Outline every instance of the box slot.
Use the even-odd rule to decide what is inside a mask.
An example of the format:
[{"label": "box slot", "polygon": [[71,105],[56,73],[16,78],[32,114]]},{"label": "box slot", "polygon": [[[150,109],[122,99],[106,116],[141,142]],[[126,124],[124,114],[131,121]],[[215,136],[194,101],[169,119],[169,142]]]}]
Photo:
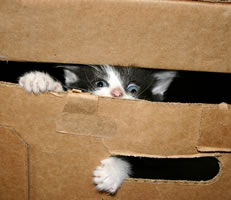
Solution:
[{"label": "box slot", "polygon": [[[224,89],[229,85],[231,85],[231,74],[227,73],[200,72],[192,71],[178,71],[178,77],[174,80],[166,94],[166,102],[196,103],[208,103],[217,104],[223,102],[231,104],[231,94]],[[47,72],[51,74],[57,79],[63,82],[63,71],[59,68],[52,68],[58,63],[49,63],[27,62],[16,62],[8,61],[10,62],[0,61],[0,65],[4,73],[1,73],[0,81],[3,81],[17,83],[18,81],[18,77],[26,72],[35,70]]]},{"label": "box slot", "polygon": [[220,165],[219,160],[215,157],[208,157],[186,158],[150,158],[144,157],[122,156],[118,156],[122,159],[129,161],[132,166],[132,178],[138,179],[159,180],[187,181],[191,182],[192,181],[200,182],[203,181],[209,181],[213,179],[217,176],[220,171]]}]

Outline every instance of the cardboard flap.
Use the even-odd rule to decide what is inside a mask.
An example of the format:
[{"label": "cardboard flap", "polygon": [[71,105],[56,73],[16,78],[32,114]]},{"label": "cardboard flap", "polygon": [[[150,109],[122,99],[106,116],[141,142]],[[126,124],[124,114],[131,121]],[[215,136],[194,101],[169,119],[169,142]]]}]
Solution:
[{"label": "cardboard flap", "polygon": [[93,95],[81,93],[69,92],[66,99],[67,99],[62,113],[58,115],[56,123],[56,131],[62,133],[69,133],[79,135],[88,135],[102,137],[109,137],[115,134],[116,126],[113,120],[107,118],[99,115],[98,110],[98,97]]},{"label": "cardboard flap", "polygon": [[28,158],[27,145],[22,139],[15,131],[14,129],[0,125],[0,182],[0,199],[23,200],[28,200],[28,163]]},{"label": "cardboard flap", "polygon": [[202,152],[214,152],[218,151],[227,152],[231,152],[231,110],[227,104],[221,103],[218,107],[214,108],[203,108],[203,110],[201,120],[201,124],[200,137],[198,143],[198,150]]},{"label": "cardboard flap", "polygon": [[175,155],[185,155],[197,153],[196,146],[200,127],[201,105],[199,104],[162,103],[158,102],[151,102],[139,100],[133,101],[115,99],[114,101],[104,98],[103,102],[99,101],[99,105],[102,104],[103,111],[105,116],[114,115],[114,119],[116,119],[117,125],[117,134],[112,138],[104,138],[104,144],[112,154],[133,155],[153,155],[151,156],[160,155],[168,156]]},{"label": "cardboard flap", "polygon": [[66,98],[66,103],[62,112],[58,116],[56,122],[56,131],[60,133],[102,137],[105,146],[111,154],[154,155],[174,155],[193,154],[197,153],[196,147],[200,126],[200,119],[202,107],[200,104],[189,104],[167,103],[152,102],[141,100],[130,100],[99,97],[90,94],[82,93],[77,93],[69,92]]},{"label": "cardboard flap", "polygon": [[174,69],[208,71],[231,72],[230,62],[231,28],[230,24],[231,18],[231,5],[190,1],[154,0],[136,1],[138,0],[114,0],[88,1],[58,0],[54,1],[29,0],[17,1],[1,0],[0,13],[0,58],[7,60],[32,61],[92,64],[113,64],[127,66],[133,65],[145,67],[168,69]]},{"label": "cardboard flap", "polygon": [[168,103],[151,102],[140,100],[129,100],[98,97],[90,94],[69,92],[66,98],[66,103],[64,107],[63,112],[58,115],[56,123],[56,131],[60,133],[93,136],[104,138],[104,145],[111,154],[156,155],[179,155],[196,154],[198,150],[202,152],[206,151],[210,152],[231,151],[231,111],[227,104],[214,105],[192,104]]}]

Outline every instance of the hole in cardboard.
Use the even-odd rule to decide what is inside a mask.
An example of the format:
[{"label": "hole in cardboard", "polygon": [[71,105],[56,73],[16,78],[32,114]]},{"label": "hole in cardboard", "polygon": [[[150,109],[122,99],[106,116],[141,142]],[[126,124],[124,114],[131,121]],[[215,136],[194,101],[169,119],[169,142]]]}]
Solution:
[{"label": "hole in cardboard", "polygon": [[214,178],[218,175],[220,168],[219,160],[214,157],[208,157],[186,158],[153,158],[141,157],[123,156],[119,156],[119,157],[128,161],[132,166],[132,171],[133,173],[131,178],[140,179],[164,180],[185,181],[208,181]]},{"label": "hole in cardboard", "polygon": [[[166,92],[164,101],[169,102],[194,103],[209,103],[218,104],[222,102],[231,103],[231,94],[226,90],[222,90],[222,88],[227,88],[228,85],[231,85],[231,73],[221,73],[207,72],[185,71],[178,71],[178,76],[174,80]],[[1,72],[0,75],[0,81],[16,83],[18,82],[18,78],[26,72],[33,71],[37,70],[38,71],[46,72],[56,79],[62,83],[64,82],[63,71],[61,68],[54,68],[55,66],[64,64],[50,63],[26,62],[17,62],[11,61],[7,62],[3,61],[0,61]]]}]

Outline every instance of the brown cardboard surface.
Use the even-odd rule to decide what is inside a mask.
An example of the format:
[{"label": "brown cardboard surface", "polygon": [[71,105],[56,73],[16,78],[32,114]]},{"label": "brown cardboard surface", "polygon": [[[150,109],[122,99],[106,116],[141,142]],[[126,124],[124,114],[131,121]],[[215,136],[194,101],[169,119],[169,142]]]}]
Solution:
[{"label": "brown cardboard surface", "polygon": [[[29,190],[31,199],[64,199],[84,199],[84,197],[93,198],[98,195],[92,182],[92,172],[99,163],[102,158],[106,158],[110,155],[100,139],[94,137],[76,136],[60,134],[56,133],[56,115],[61,112],[65,103],[65,94],[61,95],[51,94],[35,96],[26,94],[23,90],[19,89],[7,84],[1,84],[0,89],[1,102],[0,107],[0,125],[5,126],[14,127],[20,135],[30,146],[29,150],[30,185]],[[1,154],[1,159],[7,159],[8,154]],[[13,172],[11,173],[18,173],[12,166],[8,166]],[[3,172],[7,173],[8,170],[4,168]],[[11,149],[11,141],[9,141],[10,145],[7,147]],[[3,191],[8,194],[8,189]],[[12,187],[14,190],[14,184]],[[19,170],[24,170],[20,168]]]},{"label": "brown cardboard surface", "polygon": [[[13,85],[2,83],[0,87],[1,102],[0,107],[0,127],[14,127],[1,131],[1,141],[5,141],[3,146],[4,152],[1,151],[1,160],[6,160],[11,155],[21,155],[14,161],[18,163],[16,168],[11,163],[1,171],[1,182],[7,173],[16,174],[24,184],[20,184],[21,190],[16,189],[20,186],[13,181],[4,189],[4,194],[8,194],[8,190],[14,190],[17,195],[23,194],[22,199],[27,199],[28,194],[32,200],[51,199],[72,199],[156,199],[160,200],[181,199],[230,199],[231,193],[229,189],[231,185],[231,159],[230,154],[226,154],[200,153],[196,151],[200,134],[200,123],[203,108],[219,112],[219,107],[215,105],[162,103],[123,100],[99,97],[95,98],[88,94],[75,94],[65,93],[59,94],[49,93],[36,96],[24,93],[24,90]],[[152,157],[193,157],[216,156],[220,163],[220,172],[213,180],[201,182],[146,180],[136,180],[130,179],[125,182],[115,196],[97,192],[92,181],[92,172],[102,159],[117,153],[137,156],[142,155]],[[73,98],[79,103],[84,99],[90,99],[86,105],[92,112],[87,112],[88,116],[95,115],[104,117],[109,120],[113,119],[117,126],[115,134],[109,137],[104,135],[83,135],[77,131],[73,133],[60,133],[56,132],[57,127],[57,120],[64,111],[69,114],[78,114]],[[128,124],[134,125],[132,131],[128,131]],[[74,112],[68,112],[70,102]],[[94,109],[91,109],[96,102],[98,106]],[[79,123],[87,123],[87,121],[75,121]],[[26,177],[24,173],[29,174],[28,182]],[[224,122],[228,122],[228,118],[224,118]],[[156,118],[159,113],[162,117]],[[211,141],[215,138],[206,138]],[[207,126],[203,125],[204,131]],[[30,145],[27,149],[25,144]],[[133,115],[129,115],[132,110]],[[209,115],[205,116],[208,120]]]},{"label": "brown cardboard surface", "polygon": [[0,0],[0,59],[5,60],[51,62],[79,63],[86,64],[101,64],[132,65],[144,67],[206,71],[231,72],[231,48],[231,4],[198,2],[199,1],[145,0],[141,1],[129,0],[103,0],[99,1],[89,0],[81,0],[77,1],[69,0],[56,0],[55,3],[51,1],[37,0],[16,0],[12,1],[4,0]]},{"label": "brown cardboard surface", "polygon": [[0,125],[0,199],[3,200],[19,200],[17,199],[29,200],[29,192],[28,188],[29,182],[28,172],[29,168],[28,157],[28,146],[13,128],[6,127]]},{"label": "brown cardboard surface", "polygon": [[[194,199],[208,200],[218,199],[229,200],[231,196],[231,165],[230,111],[229,106],[206,105],[199,104],[157,103],[138,100],[134,101],[97,97],[89,94],[76,93],[49,93],[36,96],[27,94],[23,90],[12,84],[0,83],[0,200],[13,199],[37,200],[109,199],[142,199],[175,200]],[[185,1],[163,0],[159,1],[111,0],[96,1],[92,0],[56,0],[55,2],[42,0],[0,0],[0,59],[5,60],[97,64],[135,65],[144,67],[223,72],[231,72],[231,23],[231,4],[225,4]],[[97,192],[92,181],[92,172],[102,159],[114,154],[131,155],[135,156],[187,158],[209,156],[217,157],[220,163],[220,172],[213,180],[201,182],[183,181],[140,180],[127,179],[115,196]]]},{"label": "brown cardboard surface", "polygon": [[[67,96],[67,101],[60,118],[58,118],[57,125],[57,132],[61,129],[63,133],[71,133],[79,135],[88,135],[90,132],[104,138],[104,144],[112,154],[121,153],[126,154],[134,153],[151,155],[156,154],[161,155],[193,154],[198,153],[194,145],[197,140],[200,127],[200,119],[202,106],[199,104],[179,104],[175,103],[171,104],[159,103],[154,104],[147,101],[131,101],[120,99],[113,99],[101,97],[95,97],[92,95],[75,94],[69,93]],[[82,113],[87,111],[78,109],[82,105],[78,102],[85,102],[84,107],[88,107],[93,111],[87,115]],[[77,119],[81,120],[82,124],[75,123]],[[187,143],[187,146],[178,145],[180,143]],[[169,144],[165,146],[166,138]],[[71,111],[66,109],[72,107]],[[192,132],[192,134],[188,134],[188,132]],[[130,137],[134,137],[133,141]]]},{"label": "brown cardboard surface", "polygon": [[231,136],[230,132],[231,128],[231,110],[227,107],[226,109],[222,108],[218,109],[211,108],[205,109],[203,111],[201,125],[201,133],[199,141],[198,148],[201,151],[226,151],[230,152],[231,150]]},{"label": "brown cardboard surface", "polygon": [[[58,116],[56,124],[58,132],[65,133],[71,133],[81,135],[87,135],[102,136],[109,137],[114,135],[116,131],[116,124],[112,119],[108,119],[105,117],[98,115],[98,98],[97,96],[81,93],[77,94],[69,92],[65,106],[63,112]],[[80,121],[85,123],[76,123],[76,121]]]}]

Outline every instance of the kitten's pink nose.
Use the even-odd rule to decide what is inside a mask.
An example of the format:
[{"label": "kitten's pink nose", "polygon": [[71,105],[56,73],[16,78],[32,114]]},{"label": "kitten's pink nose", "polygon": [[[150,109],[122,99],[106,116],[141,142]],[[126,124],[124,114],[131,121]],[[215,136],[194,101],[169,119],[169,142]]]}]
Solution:
[{"label": "kitten's pink nose", "polygon": [[123,91],[119,88],[114,88],[111,92],[112,97],[122,97],[123,95]]}]

